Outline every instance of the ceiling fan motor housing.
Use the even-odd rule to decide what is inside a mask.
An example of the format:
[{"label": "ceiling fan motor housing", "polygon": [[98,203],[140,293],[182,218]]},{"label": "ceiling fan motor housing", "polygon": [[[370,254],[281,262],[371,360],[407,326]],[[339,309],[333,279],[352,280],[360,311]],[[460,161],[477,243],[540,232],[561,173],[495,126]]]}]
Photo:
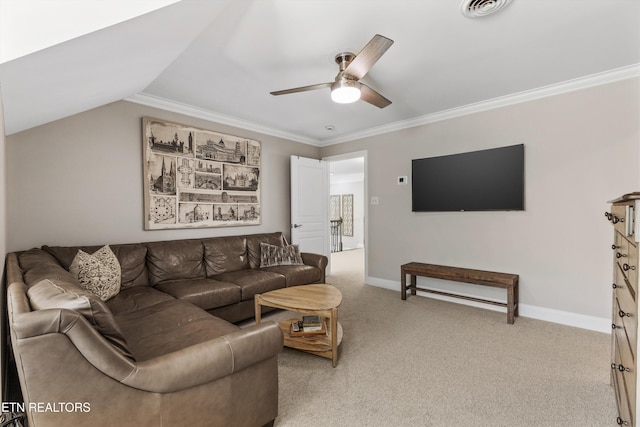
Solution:
[{"label": "ceiling fan motor housing", "polygon": [[340,72],[344,71],[351,62],[356,56],[356,55],[350,52],[344,52],[337,54],[335,57],[335,61],[339,66]]}]

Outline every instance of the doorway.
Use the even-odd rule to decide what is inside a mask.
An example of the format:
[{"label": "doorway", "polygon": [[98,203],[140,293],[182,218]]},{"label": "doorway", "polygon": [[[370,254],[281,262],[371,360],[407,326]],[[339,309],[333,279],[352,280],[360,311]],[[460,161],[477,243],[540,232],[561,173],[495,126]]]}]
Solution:
[{"label": "doorway", "polygon": [[358,274],[364,279],[366,271],[366,214],[367,201],[366,180],[366,152],[357,152],[344,155],[325,158],[329,165],[330,196],[329,205],[329,217],[332,226],[331,239],[331,254],[332,274],[338,274],[342,271]]}]

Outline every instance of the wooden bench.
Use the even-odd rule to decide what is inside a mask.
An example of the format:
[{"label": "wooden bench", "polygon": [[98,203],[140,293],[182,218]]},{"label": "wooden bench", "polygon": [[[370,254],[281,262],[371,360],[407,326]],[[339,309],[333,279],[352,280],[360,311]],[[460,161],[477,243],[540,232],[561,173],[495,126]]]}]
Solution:
[{"label": "wooden bench", "polygon": [[[411,291],[411,295],[416,295],[416,291],[431,293],[445,296],[458,298],[500,306],[507,308],[507,323],[514,324],[514,319],[518,314],[518,289],[519,275],[515,274],[502,273],[471,269],[413,262],[401,266],[401,299],[406,301],[407,291]],[[507,302],[505,303],[429,289],[419,288],[416,284],[416,276],[420,276],[493,287],[504,288],[507,292]],[[406,275],[410,275],[410,284],[406,285]]]}]

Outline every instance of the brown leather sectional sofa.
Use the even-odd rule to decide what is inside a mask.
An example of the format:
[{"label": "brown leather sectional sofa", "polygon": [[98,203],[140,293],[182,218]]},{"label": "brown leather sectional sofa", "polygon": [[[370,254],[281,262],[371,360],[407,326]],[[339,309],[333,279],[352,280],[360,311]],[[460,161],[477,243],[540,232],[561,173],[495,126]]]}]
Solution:
[{"label": "brown leather sectional sofa", "polygon": [[283,246],[287,242],[281,232],[236,236],[116,245],[110,245],[121,266],[121,291],[105,302],[81,287],[68,269],[79,248],[91,254],[100,247],[44,247],[7,255],[7,307],[12,347],[30,426],[257,426],[273,424],[278,408],[278,385],[277,356],[282,347],[283,337],[277,325],[271,321],[241,328],[232,323],[254,317],[253,295],[284,287],[324,282],[327,257],[314,254],[301,254],[305,265],[284,265],[260,268],[260,242]]}]

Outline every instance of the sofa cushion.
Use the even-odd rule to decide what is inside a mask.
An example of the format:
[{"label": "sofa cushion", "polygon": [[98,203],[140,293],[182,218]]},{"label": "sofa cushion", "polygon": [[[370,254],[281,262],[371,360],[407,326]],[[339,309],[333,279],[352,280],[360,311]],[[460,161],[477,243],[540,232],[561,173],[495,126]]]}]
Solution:
[{"label": "sofa cushion", "polygon": [[229,237],[223,237],[207,239],[203,240],[205,264],[207,276],[233,271],[241,270],[249,268],[246,240],[245,236],[231,236]]},{"label": "sofa cushion", "polygon": [[79,313],[86,318],[90,324],[127,357],[132,357],[125,339],[109,308],[95,295],[76,285],[71,285],[67,283],[55,283],[51,280],[45,279],[31,286],[27,291],[32,310],[59,309],[68,309]]},{"label": "sofa cushion", "polygon": [[143,287],[139,286],[124,289],[117,295],[106,302],[107,305],[115,317],[116,316],[123,313],[128,313],[139,309],[158,304],[165,301],[175,300],[174,297],[151,287]]},{"label": "sofa cushion", "polygon": [[178,299],[189,302],[203,309],[207,310],[241,302],[241,289],[237,284],[210,279],[191,279],[189,280],[177,280],[164,282],[156,286],[157,289],[170,295]]},{"label": "sofa cushion", "polygon": [[18,257],[19,265],[23,272],[28,271],[36,267],[44,265],[59,265],[56,259],[51,255],[38,248],[33,248],[26,251],[19,253]]},{"label": "sofa cushion", "polygon": [[135,358],[139,362],[189,347],[218,337],[239,330],[239,327],[213,316],[188,302],[172,299],[127,313],[116,315],[116,319],[121,328]]},{"label": "sofa cushion", "polygon": [[54,257],[40,249],[35,248],[24,252],[19,255],[19,260],[20,266],[23,271],[24,282],[27,286],[31,286],[45,279],[50,279],[56,282],[63,282],[78,286],[77,282],[69,271],[62,267]]},{"label": "sofa cushion", "polygon": [[186,240],[164,241],[147,243],[147,264],[149,275],[150,284],[153,286],[161,282],[169,280],[205,278],[205,270],[203,258],[204,252],[202,241],[195,239]]},{"label": "sofa cushion", "polygon": [[96,295],[103,301],[105,301],[118,294],[121,286],[121,269],[118,260],[107,244],[90,255],[80,249],[70,266],[69,270],[78,281],[83,288]]},{"label": "sofa cushion", "polygon": [[304,265],[298,245],[289,245],[281,247],[264,243],[260,243],[261,253],[261,260],[260,267],[269,267],[279,265]]},{"label": "sofa cushion", "polygon": [[241,299],[244,301],[253,299],[255,295],[282,288],[286,286],[286,280],[284,276],[278,273],[274,272],[252,269],[224,273],[211,277],[216,280],[236,283],[241,289]]},{"label": "sofa cushion", "polygon": [[247,249],[250,268],[257,268],[260,266],[261,256],[260,243],[265,243],[276,246],[282,247],[287,244],[286,240],[281,232],[276,232],[274,233],[269,233],[248,235],[246,236],[247,244]]},{"label": "sofa cushion", "polygon": [[[146,256],[147,248],[141,244],[121,244],[117,245],[110,245],[111,249],[120,263],[121,271],[121,288],[127,288],[133,286],[148,286],[148,278],[146,266]],[[63,267],[68,270],[79,249],[90,254],[98,250],[101,246],[75,246],[71,247],[53,246],[46,245],[41,248],[46,252],[54,256]]]},{"label": "sofa cushion", "polygon": [[322,273],[320,269],[316,267],[307,265],[283,265],[279,266],[275,266],[259,269],[263,271],[273,272],[284,275],[286,279],[286,287],[315,283],[319,283],[322,279]]}]

